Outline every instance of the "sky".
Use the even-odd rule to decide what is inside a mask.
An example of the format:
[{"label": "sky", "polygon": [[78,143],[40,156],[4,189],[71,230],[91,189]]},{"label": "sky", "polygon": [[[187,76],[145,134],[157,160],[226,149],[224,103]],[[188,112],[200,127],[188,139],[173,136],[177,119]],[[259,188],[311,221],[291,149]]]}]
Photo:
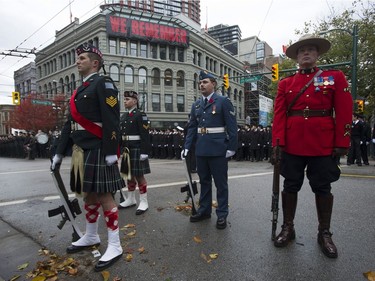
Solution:
[{"label": "sky", "polygon": [[[60,30],[70,23],[70,13],[73,18],[77,17],[81,23],[100,11],[99,7],[103,0],[0,0],[0,104],[12,104],[11,94],[14,89],[14,72],[34,60],[35,56],[30,54],[27,58],[3,55],[14,49],[22,50],[41,49],[53,42],[56,29]],[[339,15],[347,8],[351,7],[352,0],[224,0],[201,0],[201,25],[203,29],[205,25],[209,27],[219,24],[238,25],[242,33],[242,38],[257,36],[271,46],[275,55],[282,53],[282,45],[286,45],[291,41],[297,41],[299,36],[295,35],[295,30],[302,30],[305,22],[317,23],[332,14]]]}]

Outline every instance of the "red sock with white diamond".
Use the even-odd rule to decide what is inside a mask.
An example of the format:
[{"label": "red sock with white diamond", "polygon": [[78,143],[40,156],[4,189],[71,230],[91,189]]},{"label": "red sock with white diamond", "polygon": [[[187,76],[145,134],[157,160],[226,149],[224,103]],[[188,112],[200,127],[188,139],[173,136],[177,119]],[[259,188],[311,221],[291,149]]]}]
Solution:
[{"label": "red sock with white diamond", "polygon": [[88,246],[95,245],[100,243],[100,239],[98,233],[98,222],[99,214],[98,209],[100,208],[100,204],[98,203],[96,204],[90,204],[92,205],[85,204],[84,207],[86,211],[86,231],[84,235],[78,240],[77,241],[72,243],[72,245],[77,246]]},{"label": "red sock with white diamond", "polygon": [[104,216],[106,223],[108,231],[108,245],[106,251],[103,256],[98,260],[101,261],[108,261],[122,254],[123,252],[120,241],[119,233],[118,220],[118,209],[119,208],[115,207],[113,209],[106,211],[104,211]]}]

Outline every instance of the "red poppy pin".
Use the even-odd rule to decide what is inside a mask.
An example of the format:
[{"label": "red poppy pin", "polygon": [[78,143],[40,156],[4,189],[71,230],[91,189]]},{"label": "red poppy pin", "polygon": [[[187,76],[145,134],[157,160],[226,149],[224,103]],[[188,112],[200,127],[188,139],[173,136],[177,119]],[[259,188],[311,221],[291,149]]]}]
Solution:
[{"label": "red poppy pin", "polygon": [[87,87],[91,84],[89,82],[85,81],[83,84],[84,87]]},{"label": "red poppy pin", "polygon": [[134,115],[133,112],[129,112],[129,116],[132,117]]},{"label": "red poppy pin", "polygon": [[213,103],[214,101],[211,97],[209,100],[209,103]]}]

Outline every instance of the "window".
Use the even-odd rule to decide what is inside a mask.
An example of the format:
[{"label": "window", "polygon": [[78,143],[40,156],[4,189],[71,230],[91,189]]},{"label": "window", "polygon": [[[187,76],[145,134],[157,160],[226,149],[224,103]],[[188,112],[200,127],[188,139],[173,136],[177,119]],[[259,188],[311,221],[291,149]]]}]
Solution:
[{"label": "window", "polygon": [[118,82],[120,80],[119,77],[119,67],[116,65],[111,65],[109,71],[110,72],[110,76],[113,80]]},{"label": "window", "polygon": [[194,89],[198,89],[199,88],[198,85],[199,84],[198,75],[196,72],[194,75],[193,87]]},{"label": "window", "polygon": [[180,112],[185,112],[185,105],[184,96],[182,95],[177,95],[177,111]]},{"label": "window", "polygon": [[125,66],[125,83],[133,83],[133,69],[131,67],[127,66],[126,68]]},{"label": "window", "polygon": [[147,52],[148,50],[147,43],[141,43],[140,46],[140,57],[146,58],[148,57]]},{"label": "window", "polygon": [[165,60],[166,60],[166,45],[160,45],[160,59]]},{"label": "window", "polygon": [[138,55],[137,50],[137,42],[131,42],[130,45],[130,55],[132,56],[136,56]]},{"label": "window", "polygon": [[157,45],[155,44],[150,44],[151,58],[156,59],[157,59]]},{"label": "window", "polygon": [[177,79],[176,84],[177,82],[177,87],[184,87],[184,72],[182,71],[178,71],[177,74]]},{"label": "window", "polygon": [[157,94],[153,93],[152,96],[152,110],[155,112],[160,112],[160,94]]},{"label": "window", "polygon": [[171,86],[173,85],[172,80],[172,70],[168,69],[165,71],[164,78],[164,85],[167,86]]},{"label": "window", "polygon": [[160,85],[160,70],[155,68],[155,69],[152,70],[152,78],[151,76],[152,82],[151,80],[152,85]]},{"label": "window", "polygon": [[120,41],[120,55],[122,56],[126,56],[127,54],[127,42],[125,41]]},{"label": "window", "polygon": [[178,61],[180,62],[184,62],[184,48],[180,48],[182,47],[178,48]]},{"label": "window", "polygon": [[174,46],[170,46],[169,49],[169,60],[171,61],[175,61],[176,57],[175,51],[175,47]]},{"label": "window", "polygon": [[143,92],[139,92],[138,95],[138,101],[139,107],[142,111],[147,112],[148,108],[147,103],[147,93]]},{"label": "window", "polygon": [[116,54],[117,52],[116,53],[117,47],[117,43],[115,39],[109,39],[109,48],[110,54]]},{"label": "window", "polygon": [[168,112],[173,112],[173,96],[170,94],[165,94],[165,111]]},{"label": "window", "polygon": [[147,84],[147,73],[146,69],[142,68],[140,68],[139,71],[138,80],[138,84],[140,85]]}]

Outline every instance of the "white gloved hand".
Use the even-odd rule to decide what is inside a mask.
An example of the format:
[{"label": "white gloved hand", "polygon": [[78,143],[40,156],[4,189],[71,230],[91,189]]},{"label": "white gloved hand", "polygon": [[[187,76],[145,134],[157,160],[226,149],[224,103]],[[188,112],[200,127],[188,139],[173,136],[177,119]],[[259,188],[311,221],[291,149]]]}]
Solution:
[{"label": "white gloved hand", "polygon": [[60,165],[62,163],[63,155],[59,154],[55,154],[52,160],[51,169],[53,171],[55,170],[56,166]]},{"label": "white gloved hand", "polygon": [[108,155],[105,157],[106,165],[109,166],[110,166],[114,164],[118,161],[118,159],[117,155]]},{"label": "white gloved hand", "polygon": [[226,153],[226,158],[228,158],[232,157],[235,153],[235,151],[227,150]]},{"label": "white gloved hand", "polygon": [[360,145],[364,144],[363,143],[363,141],[360,141]]},{"label": "white gloved hand", "polygon": [[148,159],[148,155],[146,154],[140,154],[140,161],[144,161],[144,160]]},{"label": "white gloved hand", "polygon": [[372,142],[375,144],[375,138],[371,140],[373,141]]},{"label": "white gloved hand", "polygon": [[181,152],[181,158],[182,160],[185,159],[189,151],[188,149],[183,149]]}]

